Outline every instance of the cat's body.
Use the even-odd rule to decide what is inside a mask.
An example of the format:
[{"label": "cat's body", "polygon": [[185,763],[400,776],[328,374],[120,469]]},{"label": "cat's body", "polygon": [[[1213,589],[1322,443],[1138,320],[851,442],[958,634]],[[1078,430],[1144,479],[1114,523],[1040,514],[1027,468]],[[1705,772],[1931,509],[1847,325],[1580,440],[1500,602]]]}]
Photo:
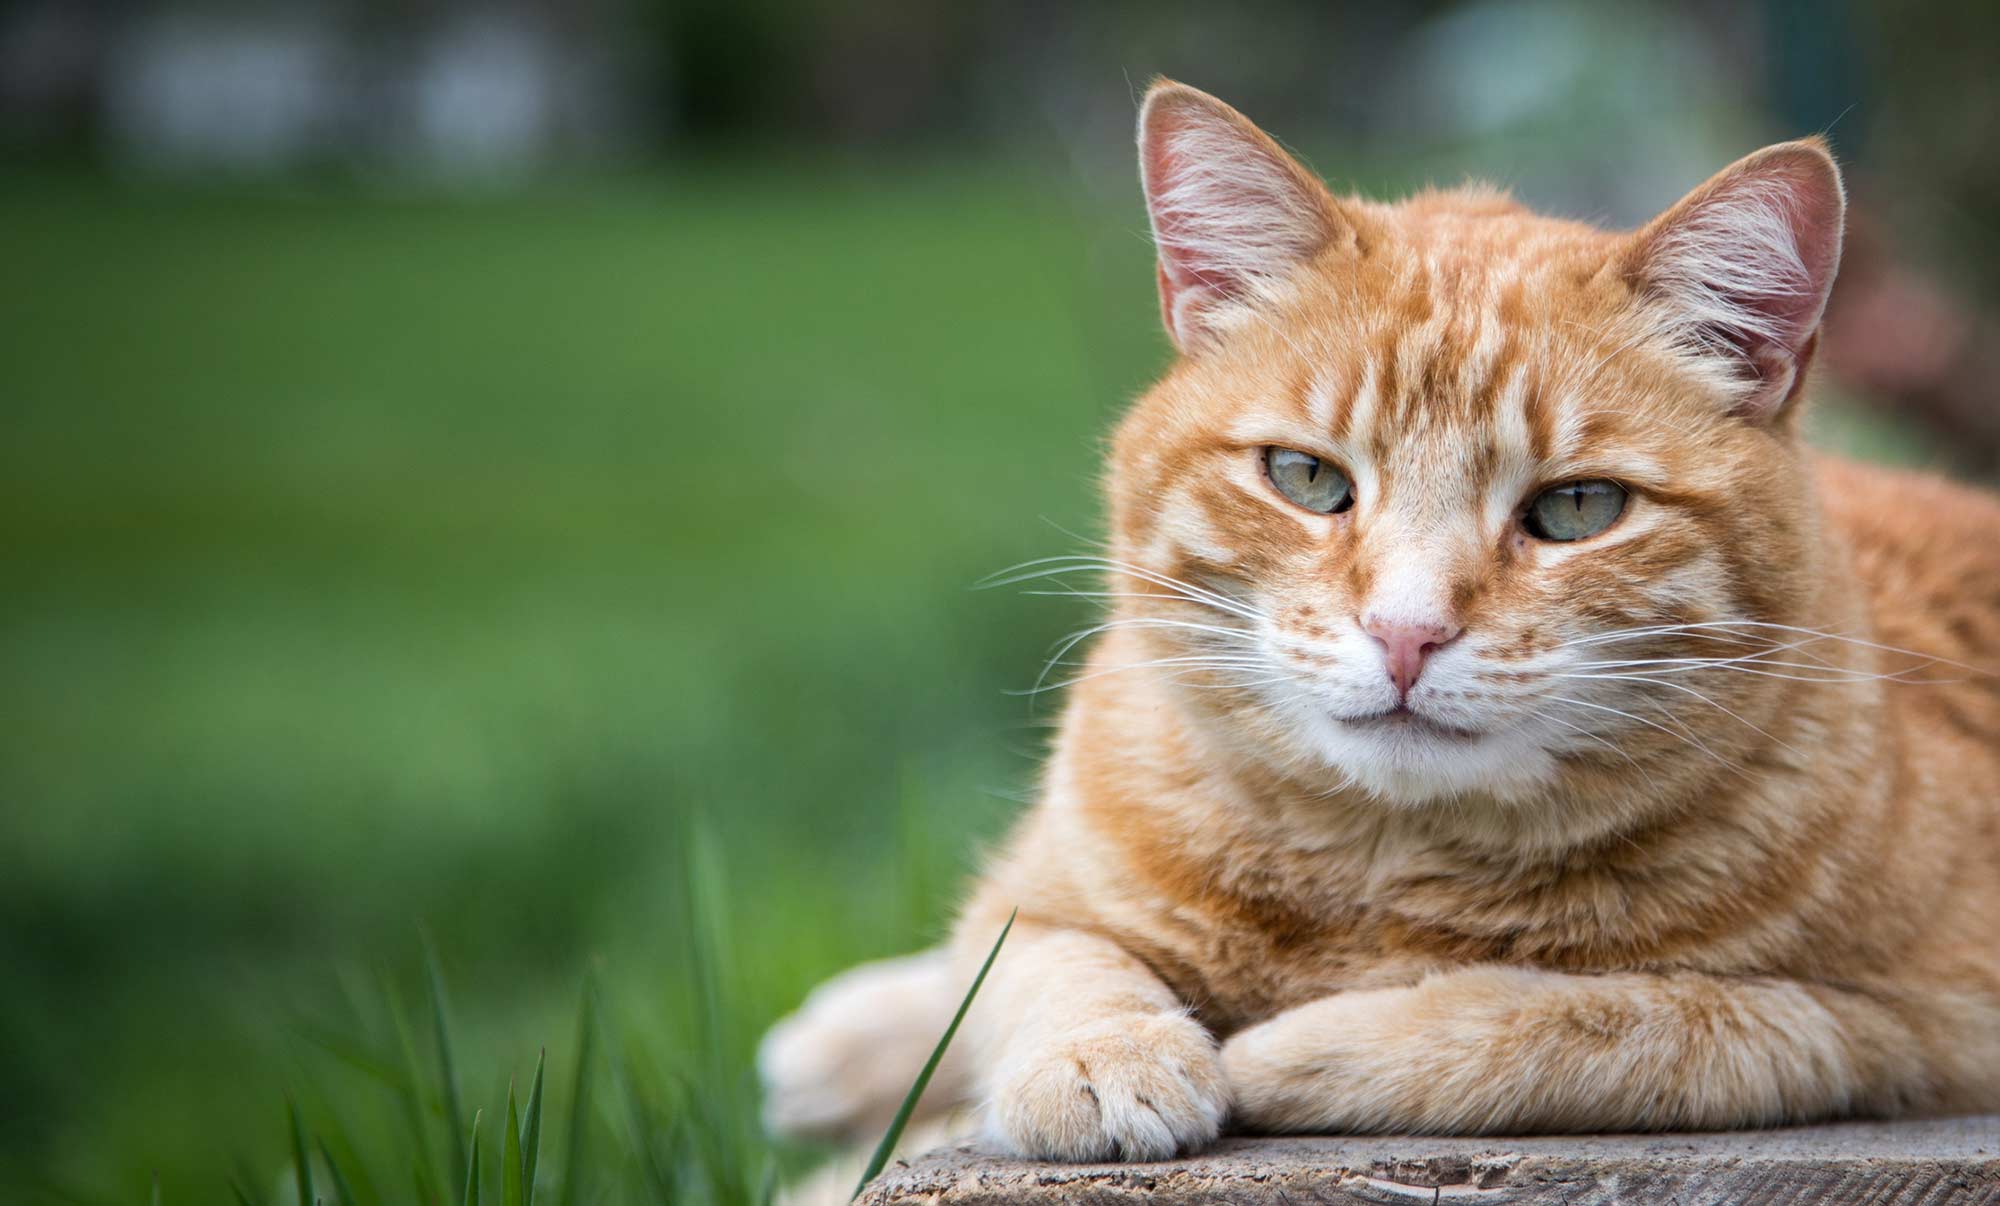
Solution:
[{"label": "cat's body", "polygon": [[[1797,440],[1797,397],[1839,251],[1839,181],[1822,148],[1796,143],[1751,156],[1636,235],[1538,218],[1483,190],[1427,195],[1394,207],[1333,199],[1234,111],[1192,90],[1162,84],[1150,95],[1141,140],[1168,326],[1185,354],[1123,422],[1111,456],[1110,620],[1073,687],[1039,802],[989,868],[959,921],[953,959],[898,965],[899,984],[931,984],[940,1019],[1011,910],[1020,920],[974,1011],[942,1093],[982,1097],[994,1137],[1030,1156],[1160,1158],[1211,1140],[1226,1119],[1265,1130],[1485,1132],[1736,1126],[1864,1114],[2000,1108],[2000,677],[2000,503],[1962,487],[1817,458]],[[798,1052],[851,1046],[883,989],[863,973],[786,1023],[764,1055],[778,1111],[808,1088]],[[872,1048],[912,1067],[935,1031]],[[880,1116],[882,1102],[847,1102],[846,1122]]]}]

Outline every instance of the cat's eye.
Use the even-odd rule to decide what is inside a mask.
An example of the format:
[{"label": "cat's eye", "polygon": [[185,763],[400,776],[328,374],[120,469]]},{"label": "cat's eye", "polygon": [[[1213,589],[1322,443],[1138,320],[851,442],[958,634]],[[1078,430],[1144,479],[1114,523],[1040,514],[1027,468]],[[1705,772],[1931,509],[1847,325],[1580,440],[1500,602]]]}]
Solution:
[{"label": "cat's eye", "polygon": [[1353,493],[1351,483],[1347,476],[1332,464],[1310,454],[1291,449],[1273,446],[1265,449],[1264,458],[1267,475],[1278,492],[1294,503],[1308,510],[1323,514],[1339,513],[1353,505]]},{"label": "cat's eye", "polygon": [[1566,483],[1544,491],[1531,500],[1523,520],[1530,534],[1542,540],[1564,542],[1581,540],[1605,531],[1623,512],[1629,495],[1624,488],[1608,480],[1594,479]]}]

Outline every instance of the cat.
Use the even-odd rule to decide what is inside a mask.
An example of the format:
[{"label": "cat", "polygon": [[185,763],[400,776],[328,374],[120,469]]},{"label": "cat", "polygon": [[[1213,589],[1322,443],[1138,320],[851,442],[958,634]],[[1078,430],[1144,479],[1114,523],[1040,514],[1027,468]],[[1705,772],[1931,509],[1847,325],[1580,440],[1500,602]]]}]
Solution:
[{"label": "cat", "polygon": [[932,1108],[977,1101],[990,1141],[1026,1158],[1158,1160],[1201,1149],[1227,1126],[1260,1132],[1485,1133],[1734,1128],[1849,1117],[2000,1109],[2000,677],[2000,500],[1944,481],[1826,458],[1801,441],[1802,390],[1840,254],[1845,200],[1837,164],[1817,138],[1767,147],[1728,167],[1636,233],[1540,217],[1483,186],[1425,192],[1393,205],[1336,196],[1237,110],[1189,86],[1161,80],[1144,97],[1138,141],[1172,367],[1125,415],[1109,450],[1107,554],[1030,567],[1024,574],[1100,575],[1111,613],[1072,686],[1037,801],[984,871],[946,948],[849,972],[772,1031],[760,1056],[774,1126],[854,1137],[886,1120],[1013,909],[1019,917],[929,1097]]}]

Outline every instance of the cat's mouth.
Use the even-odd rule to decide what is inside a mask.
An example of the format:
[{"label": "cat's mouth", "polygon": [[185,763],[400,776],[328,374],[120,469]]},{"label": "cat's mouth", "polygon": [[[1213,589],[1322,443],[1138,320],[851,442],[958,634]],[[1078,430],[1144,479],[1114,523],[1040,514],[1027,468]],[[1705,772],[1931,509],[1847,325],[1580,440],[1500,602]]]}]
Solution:
[{"label": "cat's mouth", "polygon": [[1360,717],[1344,718],[1345,723],[1365,728],[1393,731],[1397,730],[1413,732],[1440,738],[1463,741],[1472,740],[1484,736],[1479,731],[1452,726],[1423,715],[1403,704],[1385,711]]}]

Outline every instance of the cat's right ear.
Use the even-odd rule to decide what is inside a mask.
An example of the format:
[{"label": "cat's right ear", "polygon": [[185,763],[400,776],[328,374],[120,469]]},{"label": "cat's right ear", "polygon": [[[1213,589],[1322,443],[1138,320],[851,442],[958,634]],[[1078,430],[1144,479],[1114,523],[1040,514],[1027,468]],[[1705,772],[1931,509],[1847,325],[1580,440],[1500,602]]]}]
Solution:
[{"label": "cat's right ear", "polygon": [[1354,240],[1353,228],[1323,184],[1238,111],[1204,92],[1163,78],[1148,89],[1140,114],[1138,137],[1141,176],[1158,257],[1158,281],[1163,320],[1177,348],[1194,351],[1217,332],[1241,320],[1251,308],[1278,295],[1295,269],[1333,242]]},{"label": "cat's right ear", "polygon": [[1820,321],[1840,262],[1846,199],[1839,170],[1824,141],[1815,138],[1768,147],[1744,158],[1712,178],[1630,239],[1622,263],[1662,334],[1712,368],[1735,413],[1761,422],[1779,414],[1797,397],[1817,344]]}]

